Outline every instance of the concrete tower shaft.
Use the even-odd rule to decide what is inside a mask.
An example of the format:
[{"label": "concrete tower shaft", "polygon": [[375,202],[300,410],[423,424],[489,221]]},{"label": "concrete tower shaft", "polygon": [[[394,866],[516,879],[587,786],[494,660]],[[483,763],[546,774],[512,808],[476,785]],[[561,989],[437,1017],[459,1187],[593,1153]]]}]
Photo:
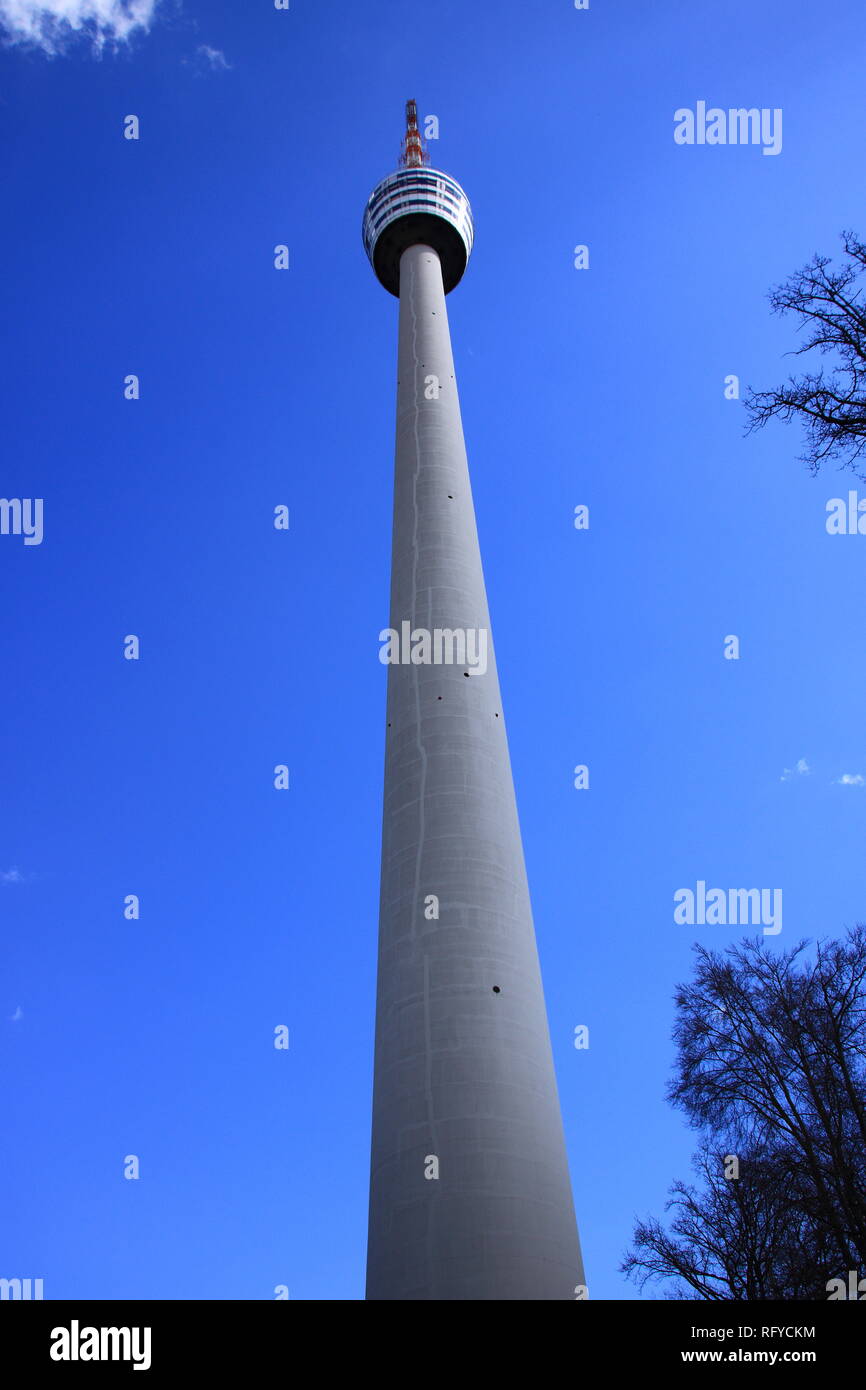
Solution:
[{"label": "concrete tower shaft", "polygon": [[[471,213],[459,207],[437,222],[437,214],[421,210],[434,233],[425,244],[417,223],[392,232],[396,217],[384,222],[378,236],[392,234],[387,256],[377,259],[377,217],[384,216],[375,192],[365,215],[365,246],[381,281],[400,297],[396,458],[390,627],[396,632],[462,632],[477,660],[389,664],[378,971],[367,1299],[412,1300],[573,1300],[584,1281],[492,639],[444,297],[461,256],[450,262],[454,241],[438,229],[440,220],[464,240],[463,268],[472,245]],[[420,175],[436,171],[413,168],[400,174]],[[478,658],[486,642],[486,669]]]}]

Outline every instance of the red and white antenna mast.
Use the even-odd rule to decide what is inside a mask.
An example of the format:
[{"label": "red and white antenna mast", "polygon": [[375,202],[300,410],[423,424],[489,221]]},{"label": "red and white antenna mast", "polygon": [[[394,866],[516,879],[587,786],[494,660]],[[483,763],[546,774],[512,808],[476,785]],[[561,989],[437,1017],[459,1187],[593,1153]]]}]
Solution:
[{"label": "red and white antenna mast", "polygon": [[429,156],[424,145],[417,123],[417,106],[415,100],[409,100],[406,104],[406,132],[402,145],[399,164],[404,167],[419,167],[429,163]]}]

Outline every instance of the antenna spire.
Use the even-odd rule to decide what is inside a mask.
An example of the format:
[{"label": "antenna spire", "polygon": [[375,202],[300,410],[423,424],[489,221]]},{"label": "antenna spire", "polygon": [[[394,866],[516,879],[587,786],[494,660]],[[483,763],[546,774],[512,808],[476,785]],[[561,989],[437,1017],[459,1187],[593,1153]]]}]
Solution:
[{"label": "antenna spire", "polygon": [[429,163],[429,156],[424,145],[417,123],[417,105],[415,100],[409,100],[406,104],[406,133],[403,140],[399,162],[402,167],[419,167]]}]

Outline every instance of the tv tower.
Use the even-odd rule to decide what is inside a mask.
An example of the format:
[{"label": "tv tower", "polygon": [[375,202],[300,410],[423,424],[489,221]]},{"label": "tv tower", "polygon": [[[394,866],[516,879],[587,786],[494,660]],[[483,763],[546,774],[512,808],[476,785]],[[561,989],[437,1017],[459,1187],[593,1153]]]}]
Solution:
[{"label": "tv tower", "polygon": [[388,688],[367,1278],[367,1300],[569,1300],[585,1296],[582,1266],[468,471],[445,301],[464,273],[473,246],[473,220],[467,197],[456,180],[430,166],[418,127],[416,102],[410,100],[400,166],[375,187],[363,216],[363,243],[378,279],[399,301],[398,377],[389,644]]}]

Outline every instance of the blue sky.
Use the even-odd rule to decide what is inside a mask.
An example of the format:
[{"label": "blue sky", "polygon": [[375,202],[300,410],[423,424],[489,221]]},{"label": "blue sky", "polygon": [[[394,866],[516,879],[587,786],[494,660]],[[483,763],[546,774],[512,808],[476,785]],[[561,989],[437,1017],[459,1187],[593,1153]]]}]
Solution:
[{"label": "blue sky", "polygon": [[[724,398],[725,376],[768,387],[788,374],[795,324],[771,317],[765,294],[819,250],[837,256],[842,228],[863,230],[864,35],[859,0],[812,5],[769,0],[555,3],[290,3],[175,0],[100,55],[85,31],[56,51],[8,41],[0,54],[0,99],[7,213],[1,224],[5,304],[3,497],[45,499],[43,544],[1,535],[0,1035],[3,1041],[1,1276],[44,1278],[46,1298],[270,1298],[280,1283],[297,1299],[363,1298],[385,688],[377,634],[387,622],[397,305],[377,284],[361,249],[360,218],[370,188],[395,165],[406,97],[441,121],[432,157],[466,187],[476,216],[476,250],[448,309],[590,1297],[637,1298],[617,1269],[636,1218],[660,1213],[670,1182],[686,1175],[695,1137],[665,1104],[675,983],[690,974],[692,942],[726,946],[742,928],[676,926],[672,895],[683,886],[782,887],[785,923],[772,948],[863,921],[866,786],[838,779],[866,777],[862,580],[866,539],[826,534],[825,503],[858,485],[850,473],[804,471],[797,426],[744,438],[742,404]],[[673,113],[697,104],[783,109],[783,150],[676,145]],[[141,400],[123,400],[126,374],[140,375]],[[122,659],[128,633],[141,637],[141,660]],[[590,790],[572,788],[575,764],[590,766]],[[290,531],[272,529],[277,504],[290,507]],[[141,895],[140,921],[122,915],[128,893]],[[140,1180],[123,1179],[125,1155],[140,1157]],[[127,114],[140,116],[140,140],[122,138]],[[576,505],[590,506],[590,530],[573,529]],[[290,766],[290,790],[272,787],[278,763]],[[290,246],[290,270],[273,269],[278,243]],[[575,245],[590,247],[589,270],[574,270]],[[590,1026],[589,1050],[571,1045],[578,1024]],[[740,660],[723,657],[727,634],[740,637]],[[273,1049],[278,1024],[290,1028],[288,1052]]]}]

